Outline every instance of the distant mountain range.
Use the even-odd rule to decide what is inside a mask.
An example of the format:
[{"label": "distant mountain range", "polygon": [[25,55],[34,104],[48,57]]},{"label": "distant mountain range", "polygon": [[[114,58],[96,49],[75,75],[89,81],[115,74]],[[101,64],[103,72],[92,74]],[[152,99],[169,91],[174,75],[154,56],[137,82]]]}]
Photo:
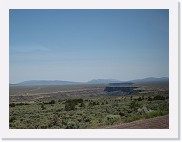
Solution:
[{"label": "distant mountain range", "polygon": [[28,80],[30,81],[26,81],[16,84],[19,85],[65,85],[74,84],[78,84],[78,82],[65,81],[57,80]]},{"label": "distant mountain range", "polygon": [[103,84],[116,83],[120,83],[121,81],[114,79],[93,79],[93,80],[86,82],[89,84]]},{"label": "distant mountain range", "polygon": [[153,77],[150,77],[142,79],[130,80],[129,82],[137,83],[148,82],[164,82],[169,81],[169,78],[165,77],[157,78]]},{"label": "distant mountain range", "polygon": [[81,84],[102,84],[117,83],[121,83],[128,82],[135,83],[152,82],[164,82],[169,81],[169,78],[165,77],[160,78],[150,77],[149,78],[139,79],[126,81],[122,81],[113,79],[97,79],[91,80],[87,82],[75,82],[69,81],[53,80],[32,80],[26,81],[16,84],[9,84],[12,85],[29,86],[38,85],[64,85]]}]

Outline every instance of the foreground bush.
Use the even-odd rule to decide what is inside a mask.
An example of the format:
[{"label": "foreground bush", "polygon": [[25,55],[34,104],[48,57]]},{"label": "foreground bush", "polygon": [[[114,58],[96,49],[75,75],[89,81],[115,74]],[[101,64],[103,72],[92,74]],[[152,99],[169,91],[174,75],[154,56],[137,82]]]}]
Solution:
[{"label": "foreground bush", "polygon": [[112,125],[112,124],[120,119],[120,115],[107,115],[106,118],[106,124],[108,125]]},{"label": "foreground bush", "polygon": [[15,107],[15,103],[10,103],[9,106],[11,107]]},{"label": "foreground bush", "polygon": [[[10,115],[9,124],[10,128],[15,129],[20,129],[18,128],[27,129],[79,129],[98,128],[102,127],[106,125],[110,125],[119,123],[135,121],[136,120],[149,118],[167,114],[169,113],[169,103],[168,99],[162,100],[153,100],[152,102],[147,100],[149,96],[145,96],[146,100],[138,101],[138,97],[130,99],[130,96],[126,97],[125,102],[121,97],[115,98],[117,97],[109,98],[90,98],[92,99],[87,98],[86,100],[82,99],[62,99],[61,102],[57,100],[53,101],[49,99],[40,101],[33,103],[29,103],[29,106],[23,105],[19,105],[11,103],[12,107],[10,105]],[[18,104],[24,104],[23,102]],[[92,106],[91,108],[89,104]]]},{"label": "foreground bush", "polygon": [[75,122],[71,121],[67,123],[66,129],[78,129],[79,128],[77,124]]}]

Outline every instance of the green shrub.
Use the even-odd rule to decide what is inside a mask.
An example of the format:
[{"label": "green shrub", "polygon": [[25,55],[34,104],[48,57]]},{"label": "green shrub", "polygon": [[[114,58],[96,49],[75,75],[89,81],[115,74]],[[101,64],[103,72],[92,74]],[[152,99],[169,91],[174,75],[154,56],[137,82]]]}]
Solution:
[{"label": "green shrub", "polygon": [[17,118],[13,116],[12,118],[11,116],[9,121],[10,123],[15,121],[16,119]]},{"label": "green shrub", "polygon": [[148,110],[146,106],[141,107],[143,108],[138,108],[137,113],[143,115],[148,113],[152,111],[150,110]]},{"label": "green shrub", "polygon": [[168,111],[160,110],[156,110],[158,111],[153,111],[149,113],[144,117],[147,118],[151,118],[159,116],[161,116],[165,115],[169,113]]},{"label": "green shrub", "polygon": [[60,126],[52,126],[51,129],[60,129]]},{"label": "green shrub", "polygon": [[140,106],[138,102],[138,101],[135,100],[133,101],[129,104],[130,109],[134,110],[135,112]]},{"label": "green shrub", "polygon": [[133,98],[133,96],[130,96],[130,100],[134,99]]},{"label": "green shrub", "polygon": [[90,122],[91,120],[91,118],[89,117],[85,117],[83,118],[84,122]]},{"label": "green shrub", "polygon": [[67,102],[66,101],[65,108],[66,111],[75,110],[75,108],[76,104],[72,102]]},{"label": "green shrub", "polygon": [[144,117],[142,115],[134,114],[129,116],[128,116],[126,120],[125,118],[125,122],[130,122],[141,119],[142,118]]},{"label": "green shrub", "polygon": [[168,97],[167,95],[165,99],[169,99],[169,95]]},{"label": "green shrub", "polygon": [[66,99],[65,105],[65,109],[66,111],[75,110],[76,109],[76,105],[78,105],[78,103],[81,103],[81,106],[85,106],[84,105],[83,99],[68,99],[67,101]]},{"label": "green shrub", "polygon": [[99,105],[99,102],[93,101],[89,102],[89,105],[88,106],[92,107],[96,105]]},{"label": "green shrub", "polygon": [[26,103],[20,102],[22,103],[16,103],[17,106],[29,105],[30,104]]},{"label": "green shrub", "polygon": [[119,112],[119,114],[121,117],[125,115],[123,112]]},{"label": "green shrub", "polygon": [[83,101],[80,105],[80,107],[86,108],[85,107],[85,103]]},{"label": "green shrub", "polygon": [[118,115],[107,115],[106,118],[106,124],[108,125],[112,125],[112,124],[120,119],[120,116]]},{"label": "green shrub", "polygon": [[154,96],[153,100],[165,100],[165,97],[160,95],[156,95],[158,96]]},{"label": "green shrub", "polygon": [[139,96],[138,101],[142,101],[142,98],[140,97]]},{"label": "green shrub", "polygon": [[51,104],[55,104],[56,103],[55,100],[52,100],[48,103]]},{"label": "green shrub", "polygon": [[146,99],[145,98],[143,94],[142,96],[142,100]]},{"label": "green shrub", "polygon": [[153,100],[149,95],[148,100],[148,101],[152,101]]},{"label": "green shrub", "polygon": [[41,125],[40,128],[43,129],[47,129],[49,127],[46,125]]},{"label": "green shrub", "polygon": [[41,104],[41,109],[44,110],[47,108],[43,105],[45,104]]},{"label": "green shrub", "polygon": [[15,103],[10,103],[9,106],[11,107],[15,107]]},{"label": "green shrub", "polygon": [[67,124],[66,129],[78,129],[80,127],[77,125],[78,124],[72,121],[69,121]]}]

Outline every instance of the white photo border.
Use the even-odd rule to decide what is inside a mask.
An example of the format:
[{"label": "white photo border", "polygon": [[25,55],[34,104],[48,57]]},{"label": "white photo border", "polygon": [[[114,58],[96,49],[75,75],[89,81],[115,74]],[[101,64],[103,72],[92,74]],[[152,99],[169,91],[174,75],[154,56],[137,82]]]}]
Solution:
[{"label": "white photo border", "polygon": [[[15,1],[7,0],[2,0],[0,4],[0,58],[0,110],[1,116],[0,120],[1,134],[3,139],[31,138],[44,139],[48,139],[52,138],[59,139],[179,139],[179,83],[178,79],[179,75],[178,68],[179,63],[178,58],[178,0],[113,0],[50,0],[13,0]],[[169,9],[169,129],[73,129],[32,129],[9,129],[9,10],[12,9]]]}]

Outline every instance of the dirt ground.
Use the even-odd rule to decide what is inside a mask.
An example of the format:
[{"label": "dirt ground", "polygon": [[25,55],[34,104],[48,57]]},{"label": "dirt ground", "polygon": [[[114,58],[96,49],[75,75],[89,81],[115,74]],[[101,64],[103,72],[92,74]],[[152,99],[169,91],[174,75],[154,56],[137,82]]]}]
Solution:
[{"label": "dirt ground", "polygon": [[166,116],[161,116],[153,118],[142,120],[135,121],[133,122],[120,124],[104,127],[104,129],[169,129],[169,115],[164,115]]}]

